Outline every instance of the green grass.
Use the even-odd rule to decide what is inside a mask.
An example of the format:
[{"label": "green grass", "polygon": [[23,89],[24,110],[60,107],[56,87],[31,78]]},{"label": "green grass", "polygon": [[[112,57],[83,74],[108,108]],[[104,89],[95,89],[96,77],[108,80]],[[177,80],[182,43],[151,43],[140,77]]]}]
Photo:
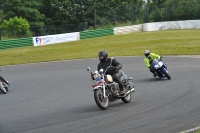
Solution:
[{"label": "green grass", "polygon": [[200,133],[200,129],[195,132],[196,133]]},{"label": "green grass", "polygon": [[108,36],[104,37],[89,39],[82,40],[73,42],[69,42],[60,44],[49,45],[36,47],[28,47],[6,50],[0,50],[0,65],[8,65],[30,63],[39,62],[43,62],[61,60],[65,60],[87,58],[97,58],[97,54],[100,50],[104,49],[108,51],[109,56],[139,56],[143,55],[143,50],[147,49],[160,55],[195,55],[200,54],[200,30],[167,30],[169,31],[146,32],[135,33],[123,35]]}]

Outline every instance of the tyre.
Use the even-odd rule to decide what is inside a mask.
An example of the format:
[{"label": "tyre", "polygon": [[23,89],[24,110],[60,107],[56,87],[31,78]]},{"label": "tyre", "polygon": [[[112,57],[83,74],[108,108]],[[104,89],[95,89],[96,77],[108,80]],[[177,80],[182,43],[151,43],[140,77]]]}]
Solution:
[{"label": "tyre", "polygon": [[9,85],[5,83],[2,84],[4,88],[5,88],[7,92],[9,91],[8,88]]},{"label": "tyre", "polygon": [[5,86],[6,91],[8,92],[9,91],[7,86],[6,88]]},{"label": "tyre", "polygon": [[108,109],[109,105],[109,98],[108,97],[104,98],[103,97],[103,91],[99,90],[101,89],[97,89],[95,90],[94,91],[94,98],[97,105],[100,109],[104,110]]},{"label": "tyre", "polygon": [[7,93],[6,89],[5,88],[0,81],[0,91],[5,94]]},{"label": "tyre", "polygon": [[131,101],[131,91],[126,97],[122,97],[121,100],[125,103],[130,103]]},{"label": "tyre", "polygon": [[168,78],[169,81],[171,79],[171,75],[170,77],[169,73],[166,73],[168,72],[164,69],[162,70],[163,74]]}]

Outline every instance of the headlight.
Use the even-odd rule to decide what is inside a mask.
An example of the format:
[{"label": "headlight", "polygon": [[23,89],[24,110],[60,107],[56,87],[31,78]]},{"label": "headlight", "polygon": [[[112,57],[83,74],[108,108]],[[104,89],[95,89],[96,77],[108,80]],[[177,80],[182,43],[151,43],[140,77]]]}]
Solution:
[{"label": "headlight", "polygon": [[160,62],[157,64],[161,67],[164,65],[162,64],[164,63]]},{"label": "headlight", "polygon": [[161,67],[159,65],[155,65],[155,66],[153,67],[157,69]]}]

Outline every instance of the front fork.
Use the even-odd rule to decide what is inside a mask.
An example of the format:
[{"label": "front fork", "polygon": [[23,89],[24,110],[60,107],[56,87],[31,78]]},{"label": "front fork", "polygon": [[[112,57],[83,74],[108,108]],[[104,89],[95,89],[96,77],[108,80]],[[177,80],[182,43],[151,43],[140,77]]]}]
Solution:
[{"label": "front fork", "polygon": [[159,77],[162,77],[166,75],[163,75],[162,69],[163,70],[164,70],[168,73],[167,69],[164,67],[161,68],[156,70],[155,70]]},{"label": "front fork", "polygon": [[103,84],[103,97],[106,98],[106,93],[105,84]]},{"label": "front fork", "polygon": [[168,70],[164,67],[161,69],[164,70],[168,73]]},{"label": "front fork", "polygon": [[107,97],[106,94],[105,84],[101,85],[103,86],[98,86],[95,88],[94,89],[94,90],[98,90],[98,91],[102,92],[103,89],[103,98],[106,98]]}]

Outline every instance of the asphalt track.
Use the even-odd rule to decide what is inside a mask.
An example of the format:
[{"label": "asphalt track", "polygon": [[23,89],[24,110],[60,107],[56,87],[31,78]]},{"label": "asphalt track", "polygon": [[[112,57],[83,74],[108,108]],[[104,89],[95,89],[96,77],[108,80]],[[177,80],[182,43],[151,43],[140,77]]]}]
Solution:
[{"label": "asphalt track", "polygon": [[133,94],[131,103],[125,104],[120,100],[111,104],[108,110],[103,111],[97,107],[94,100],[93,92],[91,88],[92,83],[90,79],[90,74],[85,70],[88,65],[95,71],[98,59],[93,59],[53,62],[1,67],[2,72],[0,74],[10,81],[11,84],[9,93],[5,95],[0,92],[0,133],[176,133],[200,126],[200,58],[180,57],[164,57],[164,61],[168,64],[168,69],[173,80],[153,78],[153,76],[143,64],[143,57],[117,57],[118,61],[123,64],[123,70],[128,76],[132,76],[136,89],[135,93]]}]

